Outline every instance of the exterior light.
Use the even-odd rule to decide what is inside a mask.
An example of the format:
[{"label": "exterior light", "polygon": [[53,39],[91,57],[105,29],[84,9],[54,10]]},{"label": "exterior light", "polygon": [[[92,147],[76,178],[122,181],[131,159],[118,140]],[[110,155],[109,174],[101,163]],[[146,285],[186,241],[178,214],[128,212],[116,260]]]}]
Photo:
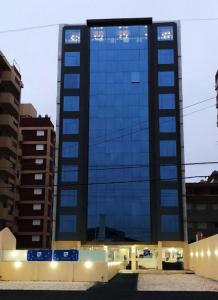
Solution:
[{"label": "exterior light", "polygon": [[85,264],[84,264],[87,269],[91,269],[93,266],[93,262],[89,261],[86,261]]},{"label": "exterior light", "polygon": [[218,257],[218,249],[215,249],[214,253],[216,257],[217,255]]},{"label": "exterior light", "polygon": [[211,252],[208,248],[207,255],[209,258],[211,254]]},{"label": "exterior light", "polygon": [[198,257],[199,255],[198,251],[197,253],[196,251],[195,256]]},{"label": "exterior light", "polygon": [[50,261],[50,266],[52,269],[56,269],[58,266],[58,262],[54,261],[52,261],[51,263]]},{"label": "exterior light", "polygon": [[18,261],[14,263],[14,267],[18,269],[19,268],[22,266],[22,263]]},{"label": "exterior light", "polygon": [[134,245],[132,248],[132,253],[136,253],[136,249]]},{"label": "exterior light", "polygon": [[190,254],[190,255],[192,258],[194,254],[193,253],[192,251]]},{"label": "exterior light", "polygon": [[201,257],[205,256],[204,255],[204,252],[202,250],[201,252]]},{"label": "exterior light", "polygon": [[11,256],[11,257],[15,258],[17,255],[17,253],[15,249],[13,252],[12,250],[10,254]]}]

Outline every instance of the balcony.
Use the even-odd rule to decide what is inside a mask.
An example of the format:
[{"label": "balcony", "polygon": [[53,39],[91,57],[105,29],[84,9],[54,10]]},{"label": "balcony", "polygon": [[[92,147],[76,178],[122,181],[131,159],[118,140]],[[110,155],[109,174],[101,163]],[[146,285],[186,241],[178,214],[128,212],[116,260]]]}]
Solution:
[{"label": "balcony", "polygon": [[1,105],[4,110],[4,108],[8,110],[8,112],[9,112],[15,116],[15,118],[18,118],[19,116],[19,103],[12,94],[8,93],[6,93],[2,92],[1,94],[0,92],[0,107]]},{"label": "balcony", "polygon": [[0,136],[0,152],[4,152],[6,153],[10,152],[13,156],[16,156],[17,155],[17,151],[16,144],[10,137],[4,136]]},{"label": "balcony", "polygon": [[1,182],[0,195],[0,200],[3,199],[1,200],[9,199],[14,200],[15,196],[15,192],[11,190],[13,189],[12,188],[11,185],[7,184],[2,184]]},{"label": "balcony", "polygon": [[13,215],[9,215],[8,210],[7,208],[0,208],[0,220],[6,220],[4,221],[12,222],[14,219]]},{"label": "balcony", "polygon": [[7,175],[5,176],[10,176],[14,177],[16,176],[16,172],[14,168],[13,167],[11,162],[5,159],[1,158],[0,161],[0,175],[3,174]]},{"label": "balcony", "polygon": [[3,85],[11,92],[19,95],[22,87],[22,83],[20,79],[18,77],[15,71],[13,70],[9,70],[11,71],[4,71],[2,72],[1,81],[2,85]]},{"label": "balcony", "polygon": [[18,132],[18,123],[15,118],[14,119],[11,115],[7,114],[4,114],[0,115],[0,127],[6,128],[10,131],[17,136]]}]

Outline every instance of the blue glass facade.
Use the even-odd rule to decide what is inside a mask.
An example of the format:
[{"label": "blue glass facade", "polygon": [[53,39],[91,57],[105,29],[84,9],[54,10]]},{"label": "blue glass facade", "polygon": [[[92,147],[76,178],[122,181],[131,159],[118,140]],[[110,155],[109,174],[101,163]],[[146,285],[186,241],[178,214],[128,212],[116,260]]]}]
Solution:
[{"label": "blue glass facade", "polygon": [[[89,127],[89,182],[106,182],[106,184],[90,185],[88,192],[88,228],[94,231],[94,236],[98,239],[98,231],[101,226],[102,215],[106,232],[106,239],[110,239],[112,235],[118,240],[150,240],[150,202],[149,179],[149,167],[128,168],[128,166],[141,164],[149,165],[149,149],[148,82],[148,51],[147,26],[141,26],[115,27],[91,28],[90,53],[90,104]],[[99,170],[91,170],[91,166],[104,167]],[[124,181],[131,183],[109,183]],[[101,31],[101,40],[97,37]]]},{"label": "blue glass facade", "polygon": [[141,23],[137,20],[129,23],[125,23],[104,20],[99,23],[95,20],[86,26],[70,25],[63,27],[61,38],[62,48],[60,92],[59,105],[59,123],[58,154],[57,207],[56,236],[58,240],[109,241],[138,241],[183,240],[182,215],[182,173],[180,117],[179,81],[177,35],[177,26],[174,22],[152,23]]}]

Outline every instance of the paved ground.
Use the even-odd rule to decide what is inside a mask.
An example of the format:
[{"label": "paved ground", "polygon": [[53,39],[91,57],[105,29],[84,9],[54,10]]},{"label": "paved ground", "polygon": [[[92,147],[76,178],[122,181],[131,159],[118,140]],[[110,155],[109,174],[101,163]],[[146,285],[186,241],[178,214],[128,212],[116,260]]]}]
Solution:
[{"label": "paved ground", "polygon": [[82,282],[46,282],[22,281],[21,282],[17,281],[18,282],[12,281],[0,281],[0,290],[48,290],[52,290],[79,291],[84,291],[88,289],[94,285],[94,283]]},{"label": "paved ground", "polygon": [[[117,274],[109,283],[105,284],[97,284],[92,287],[86,291],[47,291],[7,290],[0,290],[0,300],[218,300],[218,292],[183,292],[173,291],[169,292],[157,291],[137,291],[138,274]],[[145,276],[151,276],[149,275],[142,275]]]},{"label": "paved ground", "polygon": [[[196,275],[190,274],[153,274],[140,274],[138,280],[138,290],[141,291],[200,291],[207,291],[218,292],[218,282],[213,280],[204,278]],[[217,300],[218,298],[218,293],[217,294]]]}]

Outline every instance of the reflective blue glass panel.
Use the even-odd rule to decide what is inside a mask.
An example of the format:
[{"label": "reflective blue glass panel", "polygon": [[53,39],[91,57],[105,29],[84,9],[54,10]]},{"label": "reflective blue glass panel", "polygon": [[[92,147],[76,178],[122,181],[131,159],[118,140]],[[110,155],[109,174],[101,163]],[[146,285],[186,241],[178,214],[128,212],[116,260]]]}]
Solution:
[{"label": "reflective blue glass panel", "polygon": [[76,216],[74,215],[60,215],[59,232],[64,233],[71,233],[76,232]]},{"label": "reflective blue glass panel", "polygon": [[161,218],[161,231],[165,233],[175,233],[179,231],[179,219],[178,215],[162,215]]},{"label": "reflective blue glass panel", "polygon": [[63,109],[65,111],[73,112],[74,111],[79,111],[79,96],[64,96],[64,100]]},{"label": "reflective blue glass panel", "polygon": [[173,64],[174,62],[174,50],[172,49],[158,49],[158,64]]},{"label": "reflective blue glass panel", "polygon": [[160,117],[159,120],[159,129],[161,133],[168,132],[176,132],[176,121],[175,117]]},{"label": "reflective blue glass panel", "polygon": [[73,190],[67,189],[65,190],[61,190],[60,203],[61,201],[61,207],[73,207],[77,206],[77,190]]},{"label": "reflective blue glass panel", "polygon": [[69,30],[65,30],[65,44],[79,44],[80,42],[80,30],[68,29]]},{"label": "reflective blue glass panel", "polygon": [[176,141],[174,140],[161,140],[160,143],[160,156],[163,157],[176,156]]},{"label": "reflective blue glass panel", "polygon": [[132,83],[136,83],[140,82],[140,72],[132,72],[131,75],[131,79]]},{"label": "reflective blue glass panel", "polygon": [[159,109],[175,109],[175,94],[159,94]]},{"label": "reflective blue glass panel", "polygon": [[161,206],[166,207],[177,207],[178,205],[178,190],[176,189],[161,189]]},{"label": "reflective blue glass panel", "polygon": [[65,52],[64,61],[64,65],[67,67],[76,66],[80,66],[80,52]]},{"label": "reflective blue glass panel", "polygon": [[171,26],[158,26],[157,29],[157,37],[158,41],[170,41],[174,39],[173,34],[173,27]]},{"label": "reflective blue glass panel", "polygon": [[79,132],[79,119],[63,119],[63,134],[78,134]]},{"label": "reflective blue glass panel", "polygon": [[160,166],[160,179],[163,180],[173,181],[177,180],[177,166],[173,165],[164,165]]},{"label": "reflective blue glass panel", "polygon": [[65,158],[74,158],[78,157],[78,151],[79,143],[77,142],[63,142],[62,145],[62,157]]},{"label": "reflective blue glass panel", "polygon": [[159,71],[158,74],[158,85],[161,87],[173,87],[175,84],[174,72],[172,71]]},{"label": "reflective blue glass panel", "polygon": [[77,182],[78,180],[78,166],[76,165],[64,165],[63,163],[62,168],[62,172],[61,176],[62,182]]},{"label": "reflective blue glass panel", "polygon": [[75,89],[80,87],[80,75],[78,74],[64,74],[64,88],[67,89]]},{"label": "reflective blue glass panel", "polygon": [[[88,216],[89,240],[133,240],[150,241],[150,206],[149,163],[148,88],[148,38],[146,26],[110,26],[108,27],[91,28],[90,55],[90,85],[89,134],[89,183],[95,182],[106,183],[97,185],[88,185]],[[143,168],[129,168],[128,165],[147,165]],[[98,170],[93,170],[92,166],[99,166]],[[105,227],[105,237],[101,234]]]}]

